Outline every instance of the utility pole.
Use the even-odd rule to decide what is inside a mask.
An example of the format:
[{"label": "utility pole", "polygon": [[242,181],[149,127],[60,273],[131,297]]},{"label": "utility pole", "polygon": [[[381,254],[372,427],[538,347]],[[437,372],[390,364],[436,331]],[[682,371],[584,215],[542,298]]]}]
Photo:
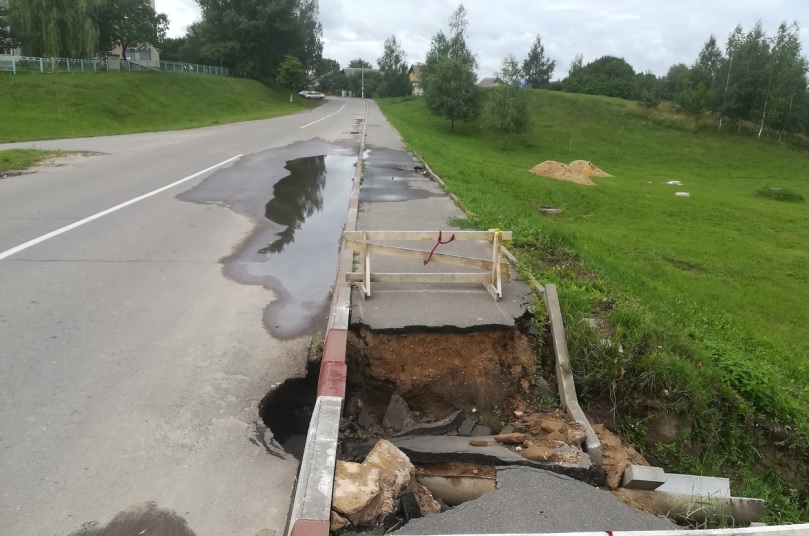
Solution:
[{"label": "utility pole", "polygon": [[361,66],[361,97],[364,101],[364,66]]}]

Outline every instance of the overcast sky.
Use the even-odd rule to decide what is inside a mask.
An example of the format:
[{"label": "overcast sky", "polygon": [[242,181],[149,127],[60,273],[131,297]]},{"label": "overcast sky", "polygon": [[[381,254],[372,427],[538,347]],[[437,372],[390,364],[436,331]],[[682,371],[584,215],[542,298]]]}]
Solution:
[{"label": "overcast sky", "polygon": [[[564,77],[576,53],[583,54],[585,63],[607,54],[623,57],[638,71],[650,70],[658,75],[664,75],[670,66],[679,62],[692,64],[709,35],[715,33],[722,47],[727,36],[738,23],[748,30],[760,19],[769,35],[774,34],[780,22],[796,20],[806,26],[801,32],[805,53],[809,27],[809,0],[611,0],[549,0],[541,2],[526,0],[465,0],[464,4],[469,12],[469,46],[479,57],[479,76],[489,76],[498,70],[503,56],[511,52],[522,62],[537,34],[541,35],[548,55],[557,61],[556,78]],[[324,57],[336,59],[344,66],[352,59],[361,57],[375,64],[382,51],[384,39],[393,34],[401,41],[411,63],[423,61],[433,35],[440,30],[447,31],[448,20],[459,0],[320,0],[320,16],[324,31]],[[194,0],[156,0],[157,12],[166,12],[171,22],[170,36],[184,35],[187,26],[199,16],[199,8]]]}]

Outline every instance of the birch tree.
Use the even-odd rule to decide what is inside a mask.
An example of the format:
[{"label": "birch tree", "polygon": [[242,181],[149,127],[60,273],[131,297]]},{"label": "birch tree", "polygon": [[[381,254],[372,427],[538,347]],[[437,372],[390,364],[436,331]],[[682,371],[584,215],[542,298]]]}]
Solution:
[{"label": "birch tree", "polygon": [[520,67],[513,55],[508,54],[503,60],[498,77],[501,81],[502,85],[489,91],[483,117],[485,126],[489,131],[499,134],[503,137],[503,147],[507,146],[510,137],[531,131],[532,126],[529,95],[528,90],[520,87],[522,80]]},{"label": "birch tree", "polygon": [[383,54],[377,61],[380,69],[380,86],[379,88],[381,96],[392,97],[408,97],[412,92],[410,81],[408,77],[408,68],[407,57],[401,45],[397,40],[394,34],[385,40]]}]

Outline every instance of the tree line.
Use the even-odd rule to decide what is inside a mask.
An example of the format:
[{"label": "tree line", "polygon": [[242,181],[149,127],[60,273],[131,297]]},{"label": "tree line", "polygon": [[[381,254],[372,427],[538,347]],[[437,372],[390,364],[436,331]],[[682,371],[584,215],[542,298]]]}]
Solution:
[{"label": "tree line", "polygon": [[[665,76],[659,77],[650,72],[638,72],[623,58],[607,55],[585,64],[583,56],[578,54],[571,63],[566,78],[551,82],[557,62],[547,56],[541,36],[537,36],[521,64],[511,53],[506,56],[497,77],[498,86],[494,91],[481,92],[476,83],[477,56],[469,50],[466,39],[468,23],[464,6],[460,5],[450,19],[449,34],[440,31],[434,36],[422,70],[421,86],[427,108],[432,114],[448,118],[451,130],[457,121],[471,121],[483,115],[488,128],[502,134],[506,143],[509,136],[530,130],[530,101],[523,90],[533,88],[616,97],[638,101],[651,108],[666,100],[677,110],[698,118],[709,112],[717,118],[720,130],[731,124],[740,130],[744,124],[754,125],[757,137],[769,130],[781,140],[786,133],[809,134],[809,93],[807,86],[809,63],[803,53],[798,23],[781,23],[774,35],[767,35],[759,21],[749,32],[737,25],[721,48],[715,36],[711,35],[692,64],[679,63],[671,67]],[[406,96],[408,88],[401,71],[383,76],[401,76],[401,84],[380,89],[378,96]],[[397,43],[389,38],[385,46],[385,57],[390,57],[390,46]],[[392,69],[384,68],[381,73],[389,73]],[[403,51],[397,57],[405,58]]]},{"label": "tree line", "polygon": [[119,45],[123,50],[158,44],[166,35],[169,21],[165,14],[155,12],[148,0],[7,0],[7,8],[0,10],[0,28],[9,28],[0,35],[4,49],[22,47],[26,55],[52,57],[85,58],[103,55]]},{"label": "tree line", "polygon": [[202,63],[227,67],[237,75],[264,80],[274,80],[286,56],[295,56],[309,72],[315,72],[322,59],[323,42],[318,0],[241,0],[237,2],[225,2],[221,0],[196,0],[201,9],[201,18],[189,27],[185,36],[167,39],[168,16],[154,11],[149,0],[7,0],[7,10],[0,9],[0,44],[5,48],[22,47],[25,54],[35,56],[85,58],[102,55],[119,45],[124,49],[151,45],[160,50],[162,59],[191,63]]},{"label": "tree line", "polygon": [[[461,3],[449,18],[449,32],[440,31],[433,37],[425,62],[419,65],[421,72],[419,83],[427,107],[431,114],[446,118],[453,131],[457,122],[470,122],[482,116],[488,129],[501,135],[505,145],[513,135],[527,132],[531,127],[530,99],[527,94],[527,86],[544,87],[548,84],[556,63],[545,56],[541,38],[537,37],[526,59],[521,64],[510,54],[505,57],[498,77],[501,86],[485,93],[478,85],[477,76],[478,60],[467,44],[468,26],[467,11]],[[364,59],[352,60],[349,65],[350,71],[334,69],[322,74],[319,79],[322,88],[337,91],[345,89],[358,96],[363,86],[365,97],[407,98],[413,92],[406,53],[394,34],[384,41],[382,56],[377,59],[378,69],[372,69],[372,65]]]},{"label": "tree line", "polygon": [[201,63],[226,66],[237,75],[266,81],[275,79],[286,56],[296,57],[308,72],[314,72],[322,59],[323,43],[323,33],[320,21],[318,0],[241,0],[237,2],[224,2],[220,0],[196,0],[201,9],[201,18],[189,27],[184,37],[165,39],[161,44],[161,53],[165,59],[191,63]]},{"label": "tree line", "polygon": [[809,66],[802,50],[798,23],[782,23],[774,35],[767,35],[759,21],[748,33],[738,25],[721,48],[715,36],[711,35],[692,64],[679,63],[671,67],[665,76],[659,77],[650,72],[638,73],[622,58],[604,56],[584,66],[579,54],[571,64],[566,79],[548,84],[548,88],[568,92],[601,95],[637,100],[647,107],[653,107],[662,101],[669,101],[676,109],[696,117],[709,113],[718,118],[720,130],[731,123],[739,129],[746,123],[754,125],[758,138],[766,130],[777,132],[779,141],[787,133],[809,133],[809,95],[807,91],[807,77]]}]

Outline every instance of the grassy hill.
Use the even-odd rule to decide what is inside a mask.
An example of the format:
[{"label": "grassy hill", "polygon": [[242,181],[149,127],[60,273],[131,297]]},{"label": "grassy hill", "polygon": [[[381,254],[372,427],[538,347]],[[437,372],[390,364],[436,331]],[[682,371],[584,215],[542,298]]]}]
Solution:
[{"label": "grassy hill", "polygon": [[268,118],[304,110],[309,104],[296,96],[294,103],[290,105],[288,92],[270,89],[252,80],[174,73],[122,73],[23,75],[0,74],[0,143],[7,142],[65,138],[152,131],[184,129],[247,120]]},{"label": "grassy hill", "polygon": [[[774,200],[786,192],[809,197],[808,157],[772,141],[758,141],[747,133],[723,132],[659,113],[649,114],[635,104],[616,99],[540,91],[532,91],[534,132],[504,148],[501,140],[488,135],[479,122],[450,128],[447,121],[429,116],[420,98],[401,102],[379,101],[382,109],[410,146],[436,170],[469,211],[469,227],[512,229],[518,256],[541,281],[559,284],[577,380],[589,408],[670,469],[734,476],[735,494],[766,497],[770,521],[809,519],[806,508],[809,492],[806,464],[809,447],[809,305],[809,203]],[[534,176],[528,170],[547,159],[568,162],[588,158],[615,178],[594,178],[595,187]],[[542,204],[562,208],[561,215],[548,215],[538,210]],[[682,187],[664,184],[670,180],[682,181]],[[677,191],[691,193],[689,198],[675,197]]]}]

